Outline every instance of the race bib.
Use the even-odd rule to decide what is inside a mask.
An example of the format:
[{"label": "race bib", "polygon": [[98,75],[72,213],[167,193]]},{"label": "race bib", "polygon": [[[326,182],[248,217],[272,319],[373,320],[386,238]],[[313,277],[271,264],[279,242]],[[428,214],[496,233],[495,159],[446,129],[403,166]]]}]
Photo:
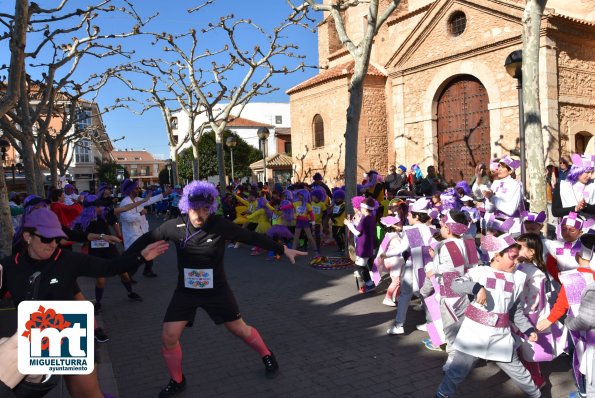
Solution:
[{"label": "race bib", "polygon": [[184,287],[192,289],[213,289],[213,269],[196,269],[184,268]]},{"label": "race bib", "polygon": [[306,207],[304,206],[300,206],[296,208],[298,216],[299,215],[302,215],[306,213]]},{"label": "race bib", "polygon": [[93,240],[95,241],[91,241],[90,247],[94,249],[107,248],[109,247],[109,242],[102,240]]},{"label": "race bib", "polygon": [[339,206],[334,206],[333,209],[333,214],[339,214],[341,210],[341,207]]},{"label": "race bib", "polygon": [[319,207],[313,206],[312,209],[314,214],[320,214],[321,212],[321,208]]}]

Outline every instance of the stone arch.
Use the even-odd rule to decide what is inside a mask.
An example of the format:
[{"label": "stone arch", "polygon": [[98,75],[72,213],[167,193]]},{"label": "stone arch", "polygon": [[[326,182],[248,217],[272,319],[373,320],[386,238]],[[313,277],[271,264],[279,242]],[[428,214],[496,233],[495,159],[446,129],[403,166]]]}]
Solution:
[{"label": "stone arch", "polygon": [[[582,150],[587,154],[595,154],[595,125],[585,121],[578,121],[570,126],[568,130],[568,135],[570,147],[570,153],[572,154]],[[581,144],[584,148],[580,148]]]},{"label": "stone arch", "polygon": [[500,111],[501,95],[499,89],[499,85],[494,72],[486,64],[476,61],[462,61],[464,62],[449,64],[435,69],[435,73],[425,92],[423,100],[422,108],[424,124],[424,141],[432,145],[425,145],[425,159],[432,159],[435,164],[437,160],[437,113],[438,99],[444,89],[452,80],[461,75],[469,75],[478,79],[487,91],[489,101],[488,108],[490,112],[490,141],[493,142],[498,138],[494,136],[500,131]]}]

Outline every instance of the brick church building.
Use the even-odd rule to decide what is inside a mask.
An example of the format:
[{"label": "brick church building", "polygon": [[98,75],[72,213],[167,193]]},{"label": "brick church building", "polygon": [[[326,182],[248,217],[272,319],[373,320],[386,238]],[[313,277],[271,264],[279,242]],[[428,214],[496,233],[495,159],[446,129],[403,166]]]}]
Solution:
[{"label": "brick church building", "polygon": [[[376,37],[365,85],[362,114],[359,126],[358,168],[362,173],[373,168],[385,175],[389,164],[420,165],[425,173],[426,166],[434,164],[448,181],[469,180],[477,163],[519,151],[519,136],[517,82],[505,71],[504,62],[510,53],[521,48],[522,17],[526,0],[401,0],[400,4]],[[595,153],[595,11],[595,0],[549,0],[542,20],[540,52],[540,103],[547,163],[556,164],[560,156],[576,152]],[[304,160],[294,161],[295,177],[308,180],[316,172],[324,173],[326,181],[341,183],[344,167],[344,138],[349,81],[353,72],[353,61],[338,39],[332,18],[328,14],[318,27],[319,63],[324,67],[318,75],[288,90],[290,97],[293,156]],[[367,7],[366,3],[345,13],[346,25],[350,36],[358,41],[365,29]]]}]

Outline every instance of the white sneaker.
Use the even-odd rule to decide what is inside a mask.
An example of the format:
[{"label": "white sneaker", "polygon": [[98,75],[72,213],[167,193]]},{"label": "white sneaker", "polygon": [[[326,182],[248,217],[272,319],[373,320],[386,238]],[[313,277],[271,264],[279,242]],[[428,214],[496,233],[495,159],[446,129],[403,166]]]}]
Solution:
[{"label": "white sneaker", "polygon": [[235,246],[235,244],[233,243],[229,243],[227,247],[230,248],[234,248]]},{"label": "white sneaker", "polygon": [[424,324],[417,325],[416,328],[417,330],[427,332],[427,324],[424,323]]},{"label": "white sneaker", "polygon": [[239,243],[234,243],[236,244],[232,247],[235,249],[238,249],[240,247],[240,243],[238,242]]},{"label": "white sneaker", "polygon": [[423,311],[423,306],[420,302],[420,304],[415,305],[411,308],[415,311],[418,311],[419,312]]},{"label": "white sneaker", "polygon": [[382,302],[383,305],[391,306],[392,307],[396,307],[396,305],[390,298],[386,298],[386,296]]},{"label": "white sneaker", "polygon": [[397,335],[404,334],[404,328],[403,326],[399,326],[393,325],[392,327],[387,330],[387,334],[392,335]]}]

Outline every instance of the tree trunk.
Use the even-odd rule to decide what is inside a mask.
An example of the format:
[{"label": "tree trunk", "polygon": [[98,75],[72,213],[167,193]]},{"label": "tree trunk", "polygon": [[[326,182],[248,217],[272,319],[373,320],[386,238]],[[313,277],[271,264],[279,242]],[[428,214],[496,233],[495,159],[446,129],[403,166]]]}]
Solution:
[{"label": "tree trunk", "polygon": [[39,191],[37,181],[38,169],[35,164],[35,152],[33,148],[33,143],[28,140],[21,141],[22,152],[22,156],[24,168],[24,172],[26,176],[26,189],[28,194],[41,195],[43,192]]},{"label": "tree trunk", "polygon": [[174,161],[172,165],[173,179],[173,185],[181,185],[179,181],[179,171],[178,167],[179,161],[179,155],[176,149],[174,152]]},{"label": "tree trunk", "polygon": [[526,142],[530,142],[531,146],[526,146],[527,170],[527,179],[530,183],[529,188],[529,198],[531,205],[531,211],[536,212],[545,211],[547,206],[546,197],[543,134],[540,112],[539,91],[539,56],[541,20],[545,6],[547,0],[528,0],[523,17],[523,52],[522,81],[524,114],[523,118]]},{"label": "tree trunk", "polygon": [[58,163],[56,158],[58,149],[57,146],[56,141],[50,139],[47,143],[47,148],[49,156],[50,183],[52,187],[58,187]]},{"label": "tree trunk", "polygon": [[346,196],[346,214],[353,214],[353,209],[351,199],[357,195],[357,166],[358,150],[357,152],[358,143],[359,121],[361,116],[361,112],[363,97],[363,77],[358,76],[356,67],[356,72],[353,76],[350,84],[349,91],[350,95],[349,100],[349,106],[347,110],[345,142],[345,174]]},{"label": "tree trunk", "polygon": [[198,180],[200,179],[199,174],[199,154],[198,143],[193,141],[192,140],[193,159],[193,163],[192,161],[193,167],[193,178],[194,180]]},{"label": "tree trunk", "polygon": [[12,249],[13,228],[10,208],[8,202],[8,195],[5,177],[5,172],[0,161],[0,229],[2,232],[0,240],[0,255],[2,258],[11,255]]},{"label": "tree trunk", "polygon": [[217,161],[219,181],[219,185],[220,189],[219,189],[221,197],[225,196],[226,188],[225,176],[224,163],[224,156],[223,141],[222,136],[223,138],[223,132],[219,133],[217,132],[215,133],[216,145]]}]

